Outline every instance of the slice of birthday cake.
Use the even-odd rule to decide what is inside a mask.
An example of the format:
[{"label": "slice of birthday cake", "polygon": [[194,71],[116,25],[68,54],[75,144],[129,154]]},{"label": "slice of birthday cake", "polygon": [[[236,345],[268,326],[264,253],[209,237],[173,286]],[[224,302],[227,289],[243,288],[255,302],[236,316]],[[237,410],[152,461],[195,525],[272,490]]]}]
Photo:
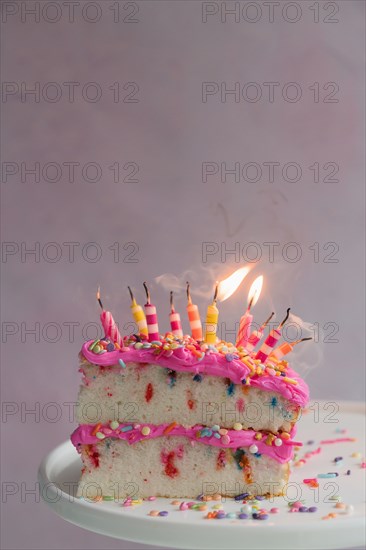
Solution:
[{"label": "slice of birthday cake", "polygon": [[249,306],[246,318],[242,318],[236,344],[219,341],[216,336],[217,310],[215,302],[208,308],[204,338],[197,307],[189,301],[187,309],[192,335],[183,335],[179,314],[174,311],[173,303],[170,317],[171,331],[163,336],[159,334],[156,311],[148,296],[145,312],[132,298],[132,312],[138,327],[138,334],[122,339],[110,313],[103,310],[101,320],[106,334],[103,339],[84,343],[80,355],[80,370],[83,376],[77,407],[78,427],[71,436],[72,442],[81,454],[83,467],[77,495],[87,498],[102,496],[117,498],[157,496],[195,498],[200,494],[234,496],[247,493],[255,495],[278,495],[282,493],[289,477],[289,466],[295,447],[296,422],[308,400],[308,386],[282,357],[294,346],[287,343],[275,349],[285,320],[276,328],[271,330],[262,345],[258,346],[264,334],[266,322],[256,331],[250,332]]}]

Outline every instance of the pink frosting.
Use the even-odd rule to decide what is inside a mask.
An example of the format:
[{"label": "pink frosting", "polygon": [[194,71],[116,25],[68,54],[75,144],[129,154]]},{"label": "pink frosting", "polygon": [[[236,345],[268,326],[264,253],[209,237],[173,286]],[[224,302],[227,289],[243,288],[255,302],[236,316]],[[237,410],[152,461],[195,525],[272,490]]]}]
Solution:
[{"label": "pink frosting", "polygon": [[[122,359],[128,367],[128,363],[148,363],[171,369],[171,370],[229,378],[234,384],[239,384],[250,374],[250,368],[239,359],[234,359],[229,362],[223,354],[214,352],[207,354],[200,360],[188,349],[184,347],[174,349],[167,352],[162,352],[156,355],[153,348],[137,349],[130,347],[127,351],[117,350],[97,355],[88,349],[92,341],[84,343],[81,352],[90,363],[101,366],[118,366],[118,360]],[[278,393],[291,402],[303,407],[307,405],[309,398],[309,387],[297,373],[288,367],[286,371],[286,376],[296,381],[296,385],[289,383],[281,376],[273,376],[267,373],[250,376],[250,385],[265,391],[272,391]]]},{"label": "pink frosting", "polygon": [[[292,459],[293,455],[293,447],[303,445],[301,443],[290,440],[284,440],[281,446],[267,445],[265,442],[266,435],[264,434],[262,440],[256,440],[255,437],[256,432],[252,430],[227,430],[230,441],[226,444],[222,442],[222,437],[219,439],[212,435],[208,437],[198,437],[197,432],[209,428],[199,425],[187,428],[180,425],[170,427],[169,433],[164,433],[169,424],[156,425],[143,423],[143,427],[147,426],[151,429],[149,435],[145,436],[141,433],[141,425],[135,424],[121,423],[117,429],[111,429],[109,425],[103,425],[99,427],[99,432],[105,434],[106,438],[115,438],[123,440],[130,444],[136,443],[140,441],[159,437],[182,436],[199,443],[222,448],[237,448],[248,447],[254,444],[257,446],[259,453],[270,457],[281,463],[285,463]],[[71,436],[71,441],[77,449],[80,444],[93,444],[98,443],[102,440],[93,435],[96,426],[83,424],[76,429]],[[127,426],[132,427],[129,431],[121,431],[122,428]],[[295,427],[291,432],[291,438],[295,433]]]}]

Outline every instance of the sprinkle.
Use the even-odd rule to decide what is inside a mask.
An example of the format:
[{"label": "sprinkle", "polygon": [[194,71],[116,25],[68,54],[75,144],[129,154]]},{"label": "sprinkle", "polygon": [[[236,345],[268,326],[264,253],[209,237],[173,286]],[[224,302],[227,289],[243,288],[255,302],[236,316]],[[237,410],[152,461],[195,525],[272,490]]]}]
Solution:
[{"label": "sprinkle", "polygon": [[300,506],[298,509],[299,512],[308,512],[308,508],[304,506]]},{"label": "sprinkle", "polygon": [[237,515],[235,512],[229,512],[228,514],[227,512],[226,518],[231,519],[236,519]]},{"label": "sprinkle", "polygon": [[164,517],[168,516],[168,511],[161,511],[160,513],[159,511],[159,516]]},{"label": "sprinkle", "polygon": [[105,438],[106,437],[102,432],[98,431],[95,435],[97,438],[101,440]]},{"label": "sprinkle", "polygon": [[280,373],[283,375],[284,375],[283,380],[284,381],[293,385],[297,385],[298,383],[297,381],[291,378],[285,376],[284,373]]},{"label": "sprinkle", "polygon": [[202,376],[200,374],[196,374],[193,378],[194,381],[197,382],[201,382],[202,380]]},{"label": "sprinkle", "polygon": [[232,362],[234,360],[234,356],[232,354],[228,353],[225,356],[227,362]]},{"label": "sprinkle", "polygon": [[327,473],[323,474],[319,474],[318,473],[317,478],[333,478],[338,476],[338,474],[336,473]]},{"label": "sprinkle", "polygon": [[172,431],[177,425],[177,423],[175,422],[173,422],[170,424],[164,429],[163,434],[164,435],[166,435]]},{"label": "sprinkle", "polygon": [[334,462],[338,462],[344,459],[342,458],[344,457],[335,457],[334,460]]},{"label": "sprinkle", "polygon": [[151,501],[155,501],[156,500],[156,496],[150,496],[146,498],[148,499],[146,500]]},{"label": "sprinkle", "polygon": [[230,436],[228,435],[224,435],[223,437],[222,435],[221,441],[224,445],[228,445],[230,442]]},{"label": "sprinkle", "polygon": [[144,426],[141,430],[141,434],[144,436],[146,436],[150,434],[151,430],[149,426]]},{"label": "sprinkle", "polygon": [[94,340],[93,342],[88,349],[90,350],[88,351],[93,351],[95,347],[99,342],[99,339]]},{"label": "sprinkle", "polygon": [[179,507],[180,512],[181,511],[184,511],[188,509],[188,507],[187,503],[183,502],[182,502]]},{"label": "sprinkle", "polygon": [[223,436],[228,434],[228,430],[223,428],[220,428],[219,431],[220,435],[224,435]]},{"label": "sprinkle", "polygon": [[320,444],[330,444],[344,442],[355,442],[356,440],[356,438],[335,438],[337,439],[325,440],[321,441]]},{"label": "sprinkle", "polygon": [[158,516],[159,516],[159,511],[155,510],[151,510],[148,515],[151,516],[155,517]]},{"label": "sprinkle", "polygon": [[279,447],[282,446],[283,442],[281,438],[276,438],[274,441],[275,446]]},{"label": "sprinkle", "polygon": [[351,470],[347,470],[346,475],[351,475]]},{"label": "sprinkle", "polygon": [[267,520],[269,518],[268,514],[259,514],[259,517],[257,519],[263,520]]},{"label": "sprinkle", "polygon": [[273,508],[271,508],[270,511],[271,513],[276,514],[280,512],[279,508],[275,507]]},{"label": "sprinkle", "polygon": [[104,496],[103,497],[103,501],[113,501],[114,499],[114,497],[110,495],[106,495]]},{"label": "sprinkle", "polygon": [[258,448],[257,446],[253,444],[253,446],[252,444],[249,448],[250,453],[254,454],[258,452]]},{"label": "sprinkle", "polygon": [[317,511],[317,507],[315,506],[310,507],[308,508],[308,512],[313,513]]},{"label": "sprinkle", "polygon": [[102,425],[100,424],[102,423],[98,423],[94,428],[91,433],[92,436],[95,436],[96,434],[100,429]]},{"label": "sprinkle", "polygon": [[238,516],[239,519],[247,519],[248,517],[248,515],[244,513],[240,513]]},{"label": "sprinkle", "polygon": [[220,430],[220,426],[216,425],[213,425],[211,429],[213,430],[211,431],[218,432]]},{"label": "sprinkle", "polygon": [[126,365],[124,361],[120,358],[118,361],[120,366],[123,368],[126,368]]},{"label": "sprinkle", "polygon": [[356,458],[361,458],[362,454],[361,456],[361,452],[356,452],[352,453],[351,457]]},{"label": "sprinkle", "polygon": [[110,352],[114,351],[115,349],[115,347],[113,343],[111,342],[110,341],[107,345],[107,351]]},{"label": "sprinkle", "polygon": [[114,420],[115,421],[111,421],[110,423],[110,427],[112,430],[116,430],[119,426],[119,422]]},{"label": "sprinkle", "polygon": [[144,345],[140,342],[136,342],[134,345],[134,348],[137,349],[141,349],[143,346]]},{"label": "sprinkle", "polygon": [[243,428],[242,424],[238,422],[236,422],[235,424],[234,422],[233,429],[236,431],[241,431]]},{"label": "sprinkle", "polygon": [[244,499],[249,496],[249,493],[245,492],[247,493],[242,493],[235,496],[235,501],[239,501]]},{"label": "sprinkle", "polygon": [[131,425],[126,425],[128,426],[123,426],[121,429],[122,432],[127,432],[133,430],[133,426]]}]

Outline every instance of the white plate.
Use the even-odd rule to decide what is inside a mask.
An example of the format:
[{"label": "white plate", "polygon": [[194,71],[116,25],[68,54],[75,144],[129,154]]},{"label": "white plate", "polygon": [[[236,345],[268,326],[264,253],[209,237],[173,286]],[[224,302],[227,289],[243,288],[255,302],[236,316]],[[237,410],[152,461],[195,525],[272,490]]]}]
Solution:
[{"label": "white plate", "polygon": [[[308,451],[315,450],[321,440],[339,438],[357,438],[357,441],[323,444],[321,453],[308,459],[303,467],[294,467],[286,497],[275,497],[272,503],[263,500],[263,508],[279,507],[280,514],[270,514],[269,520],[204,520],[205,512],[189,510],[181,511],[170,503],[172,499],[160,498],[153,502],[145,502],[132,508],[122,506],[116,502],[91,503],[74,497],[77,481],[80,476],[81,461],[71,442],[65,442],[52,451],[41,463],[39,473],[43,499],[55,512],[68,521],[89,530],[112,537],[136,542],[177,548],[246,549],[329,549],[357,547],[365,544],[365,469],[361,468],[362,458],[350,457],[355,452],[364,453],[365,437],[365,406],[358,403],[322,402],[311,404],[310,411],[300,420],[297,438],[305,443],[299,454],[299,459]],[[352,515],[339,514],[333,519],[322,520],[330,512],[339,512],[330,497],[335,494],[340,495],[343,502],[355,506]],[[294,499],[305,500],[305,506],[318,506],[317,513],[289,513],[288,502]],[[320,479],[318,492],[303,483],[303,479],[316,477],[317,473],[338,472],[339,476],[332,479]],[[241,504],[227,498],[224,507],[226,512],[239,511]],[[147,512],[154,510],[168,510],[168,517],[150,517]],[[342,465],[336,466],[333,459],[337,456],[343,456]],[[351,475],[344,475],[349,468]],[[308,440],[314,440],[314,444],[308,444]],[[208,503],[210,510],[213,503]]]}]

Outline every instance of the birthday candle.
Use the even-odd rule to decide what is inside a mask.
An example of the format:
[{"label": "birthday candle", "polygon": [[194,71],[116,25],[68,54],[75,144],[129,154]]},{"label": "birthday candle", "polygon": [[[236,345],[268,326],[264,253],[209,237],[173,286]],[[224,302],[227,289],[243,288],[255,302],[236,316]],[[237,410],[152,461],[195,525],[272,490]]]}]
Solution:
[{"label": "birthday candle", "polygon": [[191,331],[192,337],[197,341],[201,341],[203,336],[202,335],[202,326],[199,313],[198,306],[192,303],[190,292],[190,286],[187,281],[187,297],[188,301],[187,310]]},{"label": "birthday candle", "polygon": [[281,330],[283,326],[287,320],[289,316],[290,308],[288,308],[287,313],[285,318],[276,329],[271,330],[268,336],[257,353],[255,358],[260,360],[263,363],[265,363],[269,355],[272,351],[275,346],[282,335],[282,331]]},{"label": "birthday candle", "polygon": [[174,308],[173,297],[173,291],[171,291],[170,294],[170,300],[171,312],[169,316],[170,323],[172,332],[176,337],[181,338],[183,337],[183,333],[182,328],[180,314],[176,312]]},{"label": "birthday candle", "polygon": [[148,333],[148,338],[150,342],[155,340],[159,340],[160,336],[159,333],[157,312],[156,311],[156,307],[150,303],[150,294],[145,281],[143,285],[145,289],[147,298],[147,302],[144,307],[145,309]]},{"label": "birthday candle", "polygon": [[259,297],[261,290],[263,282],[263,276],[259,276],[253,283],[250,288],[248,296],[248,304],[246,313],[241,317],[240,322],[239,329],[236,342],[236,347],[242,346],[245,347],[247,343],[249,338],[251,325],[253,320],[253,317],[250,312],[251,307],[256,303]]},{"label": "birthday candle", "polygon": [[285,342],[277,348],[272,351],[269,358],[274,357],[279,360],[284,356],[291,352],[293,350],[294,346],[301,342],[305,341],[310,340],[313,338],[311,337],[305,337],[307,338],[303,338],[291,343],[289,342]]},{"label": "birthday candle", "polygon": [[116,324],[112,315],[110,311],[105,311],[102,304],[100,296],[100,288],[98,288],[97,293],[97,299],[102,311],[100,318],[105,334],[105,336],[110,338],[113,343],[117,343],[119,346],[123,345],[123,341]]},{"label": "birthday candle", "polygon": [[218,309],[216,305],[218,289],[218,282],[215,288],[214,298],[212,304],[208,306],[207,310],[206,319],[205,342],[209,344],[216,344],[216,334],[218,321],[219,313]]},{"label": "birthday candle", "polygon": [[128,285],[128,289],[131,297],[132,304],[131,302],[131,311],[133,315],[135,321],[138,327],[138,332],[143,335],[148,336],[148,332],[146,319],[145,314],[142,308],[136,301],[131,289]]},{"label": "birthday candle", "polygon": [[271,313],[271,314],[265,322],[261,325],[259,329],[252,332],[249,337],[246,346],[247,351],[252,351],[261,339],[263,335],[265,327],[266,327],[269,321],[270,321],[274,314],[274,312]]}]

